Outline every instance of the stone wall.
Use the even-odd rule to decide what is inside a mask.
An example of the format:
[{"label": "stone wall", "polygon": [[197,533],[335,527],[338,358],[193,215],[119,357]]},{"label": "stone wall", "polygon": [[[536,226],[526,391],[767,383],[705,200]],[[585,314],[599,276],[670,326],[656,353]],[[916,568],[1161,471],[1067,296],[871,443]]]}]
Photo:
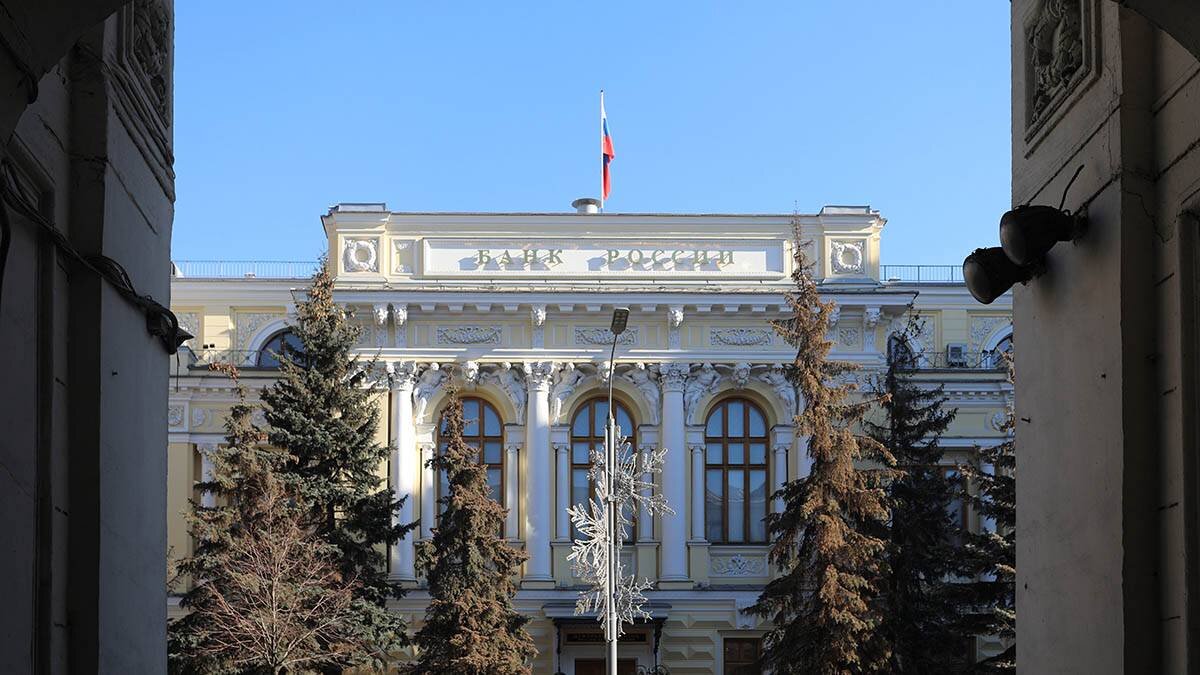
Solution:
[{"label": "stone wall", "polygon": [[1015,341],[1019,345],[1016,391],[1018,482],[1018,640],[1021,671],[1031,672],[1183,672],[1196,666],[1196,515],[1194,311],[1195,221],[1188,215],[1200,197],[1200,81],[1196,59],[1137,14],[1113,2],[1093,0],[1019,0],[1012,3],[1013,65],[1013,202],[1057,205],[1078,166],[1083,171],[1066,196],[1066,209],[1087,212],[1091,228],[1079,243],[1059,243],[1049,255],[1046,275],[1015,291]]},{"label": "stone wall", "polygon": [[[13,243],[6,260],[0,310],[0,367],[6,379],[0,390],[0,464],[0,508],[4,551],[0,558],[0,593],[10,602],[0,621],[0,672],[161,672],[165,670],[165,524],[166,360],[163,345],[148,333],[145,314],[55,244],[35,220],[46,220],[80,256],[105,255],[123,265],[138,292],[169,303],[169,253],[174,194],[171,124],[172,5],[169,0],[137,0],[105,20],[118,3],[3,3],[5,41],[15,47],[0,57],[0,76],[7,87],[13,54],[24,57],[18,69],[40,76],[24,93],[35,101],[5,91],[5,115],[12,100],[28,103],[0,138],[20,199],[39,215],[29,219],[10,207]],[[52,65],[40,68],[38,59],[59,48]]]}]

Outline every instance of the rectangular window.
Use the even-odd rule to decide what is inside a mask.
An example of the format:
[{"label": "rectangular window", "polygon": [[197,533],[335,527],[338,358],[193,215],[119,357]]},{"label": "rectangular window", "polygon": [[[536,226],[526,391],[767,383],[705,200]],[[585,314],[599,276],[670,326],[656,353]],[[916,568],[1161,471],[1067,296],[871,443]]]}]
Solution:
[{"label": "rectangular window", "polygon": [[723,471],[719,469],[715,470],[709,469],[706,476],[705,503],[706,538],[710,541],[721,541],[724,535],[723,508],[724,487],[723,482]]},{"label": "rectangular window", "polygon": [[761,653],[761,638],[725,638],[723,642],[723,671],[725,675],[759,675],[763,671],[756,666]]}]

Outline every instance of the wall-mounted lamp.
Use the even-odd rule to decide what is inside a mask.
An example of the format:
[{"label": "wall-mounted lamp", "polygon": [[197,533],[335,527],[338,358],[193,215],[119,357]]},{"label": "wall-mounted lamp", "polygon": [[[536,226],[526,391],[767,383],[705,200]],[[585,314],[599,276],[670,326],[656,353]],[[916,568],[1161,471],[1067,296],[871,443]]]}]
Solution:
[{"label": "wall-mounted lamp", "polygon": [[983,304],[989,304],[1012,287],[1016,283],[1029,281],[1033,276],[1033,270],[1029,267],[1024,267],[1014,264],[1000,247],[978,248],[963,261],[963,277],[968,290],[977,301]]},{"label": "wall-mounted lamp", "polygon": [[1000,220],[1000,240],[1003,251],[1014,264],[1025,266],[1040,262],[1057,242],[1078,239],[1086,230],[1086,217],[1048,206],[1036,205],[1018,207],[1005,213]]},{"label": "wall-mounted lamp", "polygon": [[1024,205],[1008,211],[1001,217],[999,229],[1001,247],[978,248],[963,261],[964,280],[973,297],[982,304],[989,304],[1018,282],[1024,283],[1043,273],[1045,256],[1058,241],[1073,241],[1081,237],[1087,230],[1087,216],[1063,210],[1067,192],[1084,167],[1081,165],[1066,185],[1058,208],[1042,205]]}]

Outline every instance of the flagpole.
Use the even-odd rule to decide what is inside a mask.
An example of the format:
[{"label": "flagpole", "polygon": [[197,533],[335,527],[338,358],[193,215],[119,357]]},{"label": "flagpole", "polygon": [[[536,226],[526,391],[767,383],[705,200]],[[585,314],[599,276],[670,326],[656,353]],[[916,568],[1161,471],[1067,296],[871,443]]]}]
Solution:
[{"label": "flagpole", "polygon": [[599,201],[600,204],[599,209],[603,213],[604,205],[604,114],[604,90],[600,89],[600,120],[599,127],[602,153],[601,158],[600,186]]}]

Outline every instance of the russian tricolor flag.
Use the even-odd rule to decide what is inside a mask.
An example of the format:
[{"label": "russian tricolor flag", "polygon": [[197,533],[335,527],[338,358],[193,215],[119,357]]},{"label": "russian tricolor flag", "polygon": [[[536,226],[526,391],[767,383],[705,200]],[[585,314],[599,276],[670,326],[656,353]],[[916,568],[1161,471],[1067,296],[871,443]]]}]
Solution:
[{"label": "russian tricolor flag", "polygon": [[615,156],[612,139],[608,128],[606,113],[604,107],[604,94],[601,90],[601,130],[602,136],[601,140],[602,150],[602,197],[601,201],[607,200],[611,191],[611,182],[610,163]]}]

